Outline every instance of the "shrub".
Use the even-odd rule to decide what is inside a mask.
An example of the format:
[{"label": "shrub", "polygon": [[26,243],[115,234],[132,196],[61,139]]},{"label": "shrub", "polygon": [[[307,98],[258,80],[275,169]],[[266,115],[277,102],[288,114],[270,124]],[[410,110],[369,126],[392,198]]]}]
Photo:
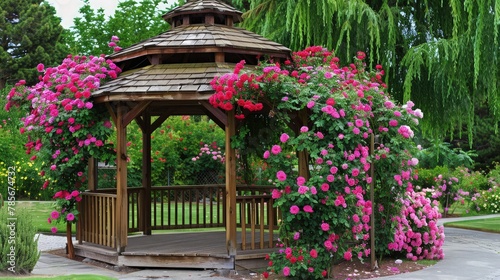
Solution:
[{"label": "shrub", "polygon": [[[32,219],[28,212],[19,208],[10,207],[6,205],[0,209],[0,240],[0,271],[11,272],[15,274],[28,273],[32,271],[36,264],[40,256],[40,252],[38,250],[38,238],[35,238],[36,232],[36,228],[33,226]],[[9,218],[15,218],[15,220],[9,220]]]},{"label": "shrub", "polygon": [[424,259],[441,259],[445,256],[442,247],[444,240],[444,226],[437,226],[437,220],[441,217],[438,206],[438,202],[435,200],[431,202],[431,199],[427,198],[425,192],[416,192],[410,191],[405,194],[405,198],[402,201],[403,205],[401,213],[401,217],[394,217],[398,221],[393,243],[389,243],[389,249],[405,253],[407,258],[413,261]]},{"label": "shrub", "polygon": [[482,213],[486,213],[491,214],[500,213],[500,187],[496,186],[495,186],[491,188],[490,189],[481,191],[479,197],[476,202]]},{"label": "shrub", "polygon": [[450,208],[455,202],[459,191],[458,186],[459,179],[453,176],[453,174],[449,171],[448,167],[438,166],[432,169],[418,169],[418,179],[417,183],[420,189],[425,192],[428,197],[434,199],[438,200],[446,216]]}]

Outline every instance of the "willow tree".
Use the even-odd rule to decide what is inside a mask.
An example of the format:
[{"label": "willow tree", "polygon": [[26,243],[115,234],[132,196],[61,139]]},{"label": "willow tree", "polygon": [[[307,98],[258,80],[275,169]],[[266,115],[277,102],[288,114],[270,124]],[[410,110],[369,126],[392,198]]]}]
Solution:
[{"label": "willow tree", "polygon": [[445,0],[441,1],[395,0],[291,0],[287,1],[275,0],[232,0],[237,5],[249,5],[249,10],[245,13],[244,27],[285,45],[294,50],[302,49],[310,45],[321,45],[334,50],[343,61],[349,61],[359,49],[367,53],[369,64],[381,63],[387,71],[386,81],[395,97],[401,101],[413,100],[426,114],[422,124],[423,131],[432,136],[442,136],[447,132],[451,132],[467,124],[469,138],[473,136],[474,109],[479,106],[487,106],[497,123],[500,119],[499,105],[498,74],[497,68],[499,57],[498,33],[500,22],[500,2],[493,0]]}]

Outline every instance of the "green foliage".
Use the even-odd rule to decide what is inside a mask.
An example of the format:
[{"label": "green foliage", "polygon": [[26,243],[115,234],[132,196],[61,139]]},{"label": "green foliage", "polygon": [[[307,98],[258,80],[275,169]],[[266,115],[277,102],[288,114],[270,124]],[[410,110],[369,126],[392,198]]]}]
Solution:
[{"label": "green foliage", "polygon": [[459,148],[454,148],[452,149],[450,144],[442,141],[438,139],[434,139],[436,140],[431,141],[431,145],[428,147],[420,150],[416,155],[417,158],[419,158],[419,163],[420,167],[425,168],[431,169],[440,166],[446,166],[452,169],[456,168],[460,166],[464,166],[470,168],[474,167],[474,162],[473,158],[477,156],[473,151],[465,151]]},{"label": "green foliage", "polygon": [[270,39],[296,50],[302,49],[310,45],[324,45],[329,49],[334,48],[342,61],[350,60],[357,50],[363,50],[367,53],[370,66],[379,61],[387,70],[386,81],[393,96],[401,102],[411,100],[428,115],[422,121],[422,127],[425,134],[440,138],[451,132],[462,130],[462,125],[466,125],[466,130],[471,144],[475,120],[474,109],[486,103],[494,120],[498,122],[500,115],[499,89],[497,84],[499,55],[498,51],[500,19],[500,10],[498,1],[492,0],[470,1],[455,0],[439,1],[393,1],[379,0],[375,1],[357,0],[353,1],[335,0],[292,0],[288,1],[276,0],[232,0],[238,5],[250,2],[249,9],[244,15],[245,20],[243,26]]},{"label": "green foliage", "polygon": [[465,191],[472,192],[477,192],[481,190],[485,190],[490,187],[488,175],[486,175],[480,171],[474,171],[469,169],[465,167],[457,167],[452,174],[454,177],[458,178],[459,182],[457,187]]},{"label": "green foliage", "polygon": [[[401,216],[401,200],[406,199],[405,192],[412,190],[413,167],[419,161],[411,155],[415,145],[413,138],[417,120],[424,115],[410,102],[402,106],[395,104],[381,82],[382,70],[379,65],[373,70],[367,70],[364,60],[366,55],[360,51],[348,67],[342,67],[334,53],[319,46],[314,46],[295,53],[292,60],[281,64],[269,62],[249,71],[243,71],[243,62],[236,65],[234,73],[215,78],[212,85],[216,92],[209,100],[214,107],[229,111],[234,110],[239,124],[244,123],[238,133],[255,138],[266,123],[259,118],[277,119],[276,123],[289,125],[288,129],[279,128],[269,132],[267,136],[256,139],[256,146],[265,146],[263,157],[275,188],[272,193],[275,204],[281,211],[279,252],[269,255],[272,262],[268,270],[295,279],[319,279],[327,276],[333,262],[341,259],[364,258],[370,255],[368,246],[371,212],[376,213],[377,251],[387,249],[394,238],[395,217]],[[375,179],[375,201],[369,199],[369,188]],[[232,146],[239,149],[246,149],[249,142],[239,141]],[[375,134],[378,140],[370,154],[371,136]],[[437,252],[424,257],[441,257]],[[375,166],[375,176],[369,171]],[[298,161],[302,163],[297,171]]]},{"label": "green foliage", "polygon": [[62,59],[66,53],[65,47],[61,44],[60,37],[63,29],[60,25],[60,18],[55,16],[56,12],[54,8],[47,3],[40,0],[3,0],[0,6],[0,28],[2,35],[0,38],[0,89],[3,89],[7,83],[14,83],[22,79],[26,80],[30,84],[35,83],[38,76],[36,69],[37,64],[42,60],[48,65],[54,65]]},{"label": "green foliage", "polygon": [[490,189],[481,191],[480,193],[481,195],[477,200],[477,204],[480,208],[482,213],[492,214],[496,213],[500,213],[500,187],[496,186]]},{"label": "green foliage", "polygon": [[109,52],[108,43],[110,37],[114,35],[121,38],[120,47],[127,47],[143,40],[157,35],[168,30],[168,24],[161,17],[165,12],[160,9],[161,0],[145,0],[141,1],[133,0],[128,0],[119,2],[115,13],[107,19],[102,8],[94,10],[90,4],[89,0],[83,0],[84,5],[79,10],[81,16],[74,18],[74,25],[71,29],[71,33],[66,38],[70,46],[70,52],[74,54],[88,54],[105,53]]},{"label": "green foliage", "polygon": [[[151,176],[152,184],[156,186],[169,185],[197,184],[197,174],[202,170],[206,170],[211,166],[220,171],[224,166],[220,162],[212,161],[211,165],[203,166],[202,162],[192,161],[197,156],[199,156],[200,150],[206,144],[215,146],[217,150],[224,152],[224,145],[225,137],[224,131],[213,122],[206,117],[192,116],[170,116],[161,127],[154,131],[151,137],[151,147],[152,167]],[[128,129],[128,145],[127,149],[130,160],[128,166],[128,185],[133,187],[141,185],[142,155],[142,132],[134,122]]]},{"label": "green foliage", "polygon": [[14,167],[16,174],[16,187],[18,190],[17,194],[19,198],[26,199],[47,199],[51,197],[40,190],[44,180],[39,175],[41,165],[39,163],[35,163],[29,160],[29,155],[26,154],[23,142],[27,140],[27,137],[19,132],[20,123],[19,120],[22,116],[22,112],[7,112],[3,110],[7,102],[6,96],[7,94],[7,88],[0,91],[0,154],[2,155],[0,161],[0,193],[6,194],[8,185],[8,173],[9,167]]},{"label": "green foliage", "polygon": [[[0,209],[0,220],[5,222],[0,223],[0,271],[9,272],[13,272],[16,274],[31,272],[35,266],[40,256],[38,249],[38,238],[35,238],[36,230],[32,223],[32,219],[28,211],[15,207],[15,204],[10,205],[6,205]],[[15,220],[11,220],[8,218],[15,218]]]}]

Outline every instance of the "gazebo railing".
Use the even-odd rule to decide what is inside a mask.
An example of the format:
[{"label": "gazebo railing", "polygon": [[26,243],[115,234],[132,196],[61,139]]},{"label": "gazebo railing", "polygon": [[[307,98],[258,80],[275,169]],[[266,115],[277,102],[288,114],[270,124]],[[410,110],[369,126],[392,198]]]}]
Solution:
[{"label": "gazebo railing", "polygon": [[225,185],[212,185],[167,186],[153,187],[151,189],[152,205],[151,220],[151,226],[153,230],[175,229],[202,228],[207,228],[224,227],[225,223]]},{"label": "gazebo railing", "polygon": [[[151,187],[151,230],[187,229],[196,228],[220,228],[225,226],[225,209],[226,205],[225,186],[220,184],[211,185],[165,186]],[[270,192],[271,186],[247,186],[237,185],[236,211],[237,227],[241,235],[241,250],[272,248],[274,236],[279,216],[278,210],[273,208],[273,202]],[[116,196],[116,189],[102,189],[95,192],[83,193],[80,205],[80,214],[77,235],[79,242],[84,241],[114,248],[116,235],[115,218]],[[128,188],[128,232],[136,232],[144,230],[143,214],[145,189],[138,186],[138,188]]]},{"label": "gazebo railing", "polygon": [[88,242],[104,246],[115,248],[116,246],[116,222],[115,213],[117,198],[116,194],[102,193],[94,193],[86,192],[82,194],[82,199],[78,205],[79,217],[77,225],[77,239],[79,243]]}]

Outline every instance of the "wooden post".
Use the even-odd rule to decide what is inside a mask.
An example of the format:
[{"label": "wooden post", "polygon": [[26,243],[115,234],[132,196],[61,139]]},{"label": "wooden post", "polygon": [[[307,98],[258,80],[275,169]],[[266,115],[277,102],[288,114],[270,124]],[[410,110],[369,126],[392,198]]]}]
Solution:
[{"label": "wooden post", "polygon": [[236,255],[236,155],[235,150],[231,146],[231,138],[235,133],[235,115],[234,111],[229,111],[227,115],[227,125],[225,130],[226,142],[225,140],[226,172],[226,243],[228,254],[235,257]]},{"label": "wooden post", "polygon": [[116,227],[117,231],[116,240],[116,244],[117,252],[122,253],[127,245],[128,221],[128,214],[127,216],[128,206],[127,181],[127,162],[126,143],[127,139],[126,134],[126,126],[123,122],[123,118],[126,112],[126,107],[121,104],[118,104],[117,115],[117,148],[116,146],[117,154],[117,194],[116,217]]},{"label": "wooden post", "polygon": [[139,201],[140,205],[139,211],[141,211],[140,216],[141,220],[139,222],[140,228],[145,235],[151,235],[151,131],[151,116],[147,113],[145,113],[143,119],[142,136],[143,140],[142,147],[143,152],[142,165],[142,184],[144,191],[142,192],[143,196],[141,200]]},{"label": "wooden post", "polygon": [[372,204],[372,210],[370,220],[370,247],[371,265],[371,269],[374,270],[379,269],[376,261],[375,242],[375,212],[374,189],[375,180],[374,175],[374,161],[373,157],[374,151],[374,135],[372,132],[370,143],[370,153],[372,160],[370,167],[370,174],[371,178],[370,189],[370,200]]}]

